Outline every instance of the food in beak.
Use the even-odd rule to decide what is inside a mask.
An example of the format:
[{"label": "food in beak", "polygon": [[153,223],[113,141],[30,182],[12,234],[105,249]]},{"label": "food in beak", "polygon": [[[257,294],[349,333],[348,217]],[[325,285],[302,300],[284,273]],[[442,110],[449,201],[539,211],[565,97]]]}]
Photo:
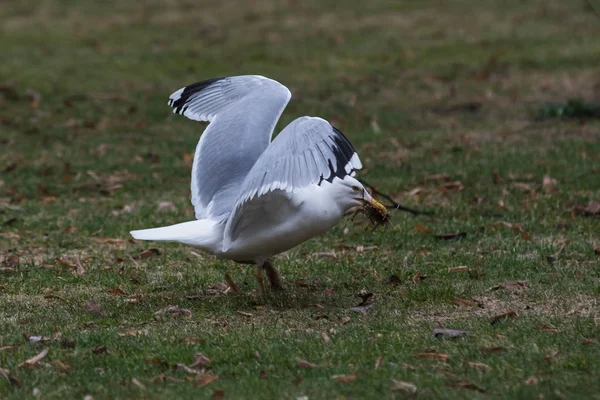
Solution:
[{"label": "food in beak", "polygon": [[387,224],[391,222],[391,215],[384,205],[380,203],[375,199],[371,198],[370,200],[362,200],[363,204],[357,211],[365,214],[374,228]]}]

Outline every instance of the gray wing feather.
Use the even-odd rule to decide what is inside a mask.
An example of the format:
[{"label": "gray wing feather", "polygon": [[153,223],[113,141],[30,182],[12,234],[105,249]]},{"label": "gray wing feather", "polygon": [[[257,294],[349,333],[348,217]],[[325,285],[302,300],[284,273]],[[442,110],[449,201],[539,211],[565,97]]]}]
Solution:
[{"label": "gray wing feather", "polygon": [[246,226],[238,220],[244,217],[244,207],[255,199],[275,191],[282,191],[291,192],[296,189],[315,184],[320,185],[325,181],[331,182],[337,177],[341,179],[348,175],[354,175],[354,171],[363,168],[360,160],[353,147],[341,132],[333,127],[326,121],[317,117],[301,117],[290,123],[273,141],[256,162],[244,180],[239,195],[232,212],[229,216],[225,230],[225,247],[239,236],[239,226]]},{"label": "gray wing feather", "polygon": [[173,112],[183,115],[193,120],[211,122],[202,135],[196,148],[192,170],[191,189],[193,203],[197,219],[225,217],[231,210],[239,194],[242,183],[254,164],[269,145],[274,128],[291,95],[288,89],[276,81],[260,76],[238,76],[234,77],[213,79],[201,82],[179,89],[170,96],[168,104],[173,108]]}]

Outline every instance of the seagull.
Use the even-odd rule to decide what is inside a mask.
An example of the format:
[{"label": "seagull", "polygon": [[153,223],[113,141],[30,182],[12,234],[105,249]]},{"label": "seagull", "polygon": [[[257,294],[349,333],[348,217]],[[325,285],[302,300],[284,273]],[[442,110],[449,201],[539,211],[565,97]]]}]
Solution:
[{"label": "seagull", "polygon": [[179,242],[220,258],[246,264],[254,264],[260,291],[263,295],[262,270],[266,272],[272,290],[282,289],[279,275],[268,259],[292,248],[335,226],[352,207],[369,205],[385,213],[385,207],[374,199],[359,181],[354,178],[356,171],[363,168],[359,157],[345,135],[322,118],[303,116],[291,122],[271,141],[275,126],[291,97],[289,89],[275,80],[256,75],[247,75],[211,79],[185,86],[171,94],[168,103],[175,113],[196,121],[204,121],[209,123],[200,138],[195,151],[191,177],[191,201],[194,207],[196,220],[155,228],[130,231],[135,240]]}]

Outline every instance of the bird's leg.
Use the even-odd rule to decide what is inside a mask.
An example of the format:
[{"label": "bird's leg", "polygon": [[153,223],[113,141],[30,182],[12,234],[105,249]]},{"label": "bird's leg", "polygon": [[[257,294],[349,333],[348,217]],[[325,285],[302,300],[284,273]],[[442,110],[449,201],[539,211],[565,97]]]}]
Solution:
[{"label": "bird's leg", "polygon": [[269,281],[271,289],[275,291],[281,291],[283,288],[280,280],[278,271],[275,269],[269,261],[265,261],[262,266],[262,267],[266,272],[267,277]]},{"label": "bird's leg", "polygon": [[256,266],[255,275],[258,283],[258,287],[260,295],[264,299],[266,298],[266,294],[263,279],[262,272],[262,268],[261,264]]},{"label": "bird's leg", "polygon": [[226,273],[225,276],[225,280],[232,291],[237,294],[240,295],[241,293],[239,289],[228,273]]}]

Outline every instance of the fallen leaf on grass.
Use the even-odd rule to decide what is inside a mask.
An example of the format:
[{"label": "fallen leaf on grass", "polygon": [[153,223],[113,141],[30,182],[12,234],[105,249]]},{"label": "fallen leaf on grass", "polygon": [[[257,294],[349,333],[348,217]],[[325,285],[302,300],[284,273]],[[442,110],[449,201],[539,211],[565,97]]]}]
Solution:
[{"label": "fallen leaf on grass", "polygon": [[373,304],[368,304],[361,306],[357,306],[349,308],[348,311],[350,311],[362,313],[367,313],[373,306]]},{"label": "fallen leaf on grass", "polygon": [[351,318],[349,316],[345,316],[341,318],[341,323],[345,325],[351,321]]},{"label": "fallen leaf on grass", "polygon": [[584,207],[585,206],[576,205],[575,210],[582,214],[586,216],[595,216],[600,215],[600,202],[596,201],[591,201]]},{"label": "fallen leaf on grass", "polygon": [[205,374],[198,374],[193,378],[194,386],[197,387],[202,387],[206,386],[214,381],[218,379],[218,376],[213,374],[207,373]]},{"label": "fallen leaf on grass", "polygon": [[156,210],[158,212],[173,211],[177,211],[177,209],[173,203],[171,202],[159,202],[157,207]]},{"label": "fallen leaf on grass", "polygon": [[446,354],[436,352],[432,351],[428,351],[430,352],[425,352],[419,353],[416,355],[420,358],[425,359],[436,359],[441,361],[445,361],[450,357]]},{"label": "fallen leaf on grass", "polygon": [[119,288],[120,287],[116,287],[111,289],[110,289],[105,292],[107,293],[117,295],[127,296],[126,292]]},{"label": "fallen leaf on grass", "polygon": [[553,362],[555,357],[561,352],[557,351],[553,351],[552,353],[545,356],[544,359],[547,363],[551,363]]},{"label": "fallen leaf on grass", "polygon": [[425,280],[427,277],[427,275],[425,274],[421,274],[420,272],[416,272],[412,279],[411,279],[413,283],[417,283],[417,282]]},{"label": "fallen leaf on grass", "polygon": [[470,331],[466,331],[453,329],[438,328],[434,328],[433,331],[433,336],[436,337],[443,337],[454,338],[467,335],[470,334]]},{"label": "fallen leaf on grass", "polygon": [[409,394],[413,394],[417,392],[417,388],[413,383],[392,379],[391,381],[392,385],[391,390],[394,391],[401,391]]},{"label": "fallen leaf on grass", "polygon": [[597,339],[591,338],[584,338],[583,340],[583,344],[585,345],[594,344],[598,342]]},{"label": "fallen leaf on grass", "polygon": [[85,274],[85,270],[81,262],[79,255],[78,254],[75,258],[76,264],[76,273],[78,276],[82,276]]},{"label": "fallen leaf on grass", "polygon": [[468,361],[467,364],[471,367],[481,370],[487,371],[491,371],[492,369],[489,365],[482,363],[478,362]]},{"label": "fallen leaf on grass", "polygon": [[33,335],[29,335],[23,332],[22,334],[28,344],[33,345],[35,345],[39,343],[44,343],[50,341],[51,339],[50,337]]},{"label": "fallen leaf on grass", "polygon": [[533,385],[537,385],[538,381],[539,380],[535,377],[532,376],[525,380],[524,384],[527,385],[531,386]]},{"label": "fallen leaf on grass", "polygon": [[379,356],[376,361],[374,367],[376,369],[380,368],[380,367],[382,363],[382,358],[383,357]]},{"label": "fallen leaf on grass", "polygon": [[84,308],[89,312],[95,316],[98,317],[106,317],[108,314],[102,309],[101,305],[91,300],[89,300],[84,303]]},{"label": "fallen leaf on grass", "polygon": [[225,391],[222,389],[213,389],[213,394],[212,399],[215,400],[221,400],[225,398]]},{"label": "fallen leaf on grass", "polygon": [[527,288],[528,284],[528,281],[524,280],[520,280],[516,281],[506,281],[499,284],[491,288],[491,290],[505,289],[509,292],[520,290]]},{"label": "fallen leaf on grass", "polygon": [[488,353],[500,353],[506,351],[506,349],[502,347],[498,346],[492,346],[488,347],[485,347],[479,348],[479,352]]},{"label": "fallen leaf on grass", "polygon": [[420,232],[424,233],[428,233],[431,231],[427,227],[417,223],[416,225],[415,223],[415,229],[416,229]]},{"label": "fallen leaf on grass", "polygon": [[454,305],[469,307],[480,307],[482,304],[474,300],[458,298],[459,297],[454,297],[452,301]]},{"label": "fallen leaf on grass", "polygon": [[459,266],[455,267],[448,267],[447,271],[450,272],[456,272],[467,271],[469,270],[468,266]]},{"label": "fallen leaf on grass", "polygon": [[20,345],[10,345],[6,346],[0,347],[0,352],[16,349],[20,347]]},{"label": "fallen leaf on grass", "polygon": [[335,259],[337,258],[337,254],[335,251],[332,251],[328,252],[315,252],[310,254],[309,257],[310,258],[326,258]]},{"label": "fallen leaf on grass", "polygon": [[65,373],[69,371],[70,369],[70,365],[64,363],[58,360],[54,360],[49,363],[57,367],[58,371],[61,373]]},{"label": "fallen leaf on grass", "polygon": [[558,331],[558,329],[549,325],[543,324],[545,325],[541,325],[537,326],[537,330],[541,332],[553,333],[557,333]]},{"label": "fallen leaf on grass", "polygon": [[462,191],[464,188],[463,184],[459,181],[453,181],[455,182],[451,182],[445,183],[439,186],[439,190],[443,192],[455,191],[458,192]]},{"label": "fallen leaf on grass", "polygon": [[182,379],[178,379],[170,376],[166,376],[164,373],[149,379],[150,382],[161,383],[165,382],[169,382],[180,383],[185,381]]},{"label": "fallen leaf on grass", "polygon": [[252,313],[248,312],[241,311],[237,311],[237,315],[238,314],[245,317],[252,317],[253,315]]},{"label": "fallen leaf on grass", "polygon": [[564,242],[563,242],[561,246],[557,251],[557,252],[553,254],[546,257],[548,262],[552,263],[553,262],[558,260],[561,254],[566,246],[569,242],[568,240]]},{"label": "fallen leaf on grass", "polygon": [[336,375],[332,376],[332,379],[340,383],[349,383],[353,382],[357,379],[356,375]]},{"label": "fallen leaf on grass", "polygon": [[188,366],[191,368],[197,369],[200,368],[202,369],[210,365],[211,360],[207,357],[201,353],[197,352],[194,356],[194,362]]},{"label": "fallen leaf on grass", "polygon": [[451,386],[457,389],[466,389],[475,390],[481,393],[485,393],[485,389],[482,388],[469,381],[461,381],[459,382],[453,383]]},{"label": "fallen leaf on grass", "polygon": [[132,383],[136,386],[142,390],[146,390],[146,387],[136,378],[132,378]]},{"label": "fallen leaf on grass", "polygon": [[32,367],[45,357],[49,351],[49,348],[45,348],[45,349],[35,356],[18,365],[19,368],[26,367]]},{"label": "fallen leaf on grass", "polygon": [[508,311],[497,315],[492,318],[491,323],[492,325],[495,324],[500,321],[507,318],[518,318],[519,314],[514,310],[510,310]]},{"label": "fallen leaf on grass", "polygon": [[155,313],[155,319],[160,319],[169,314],[172,315],[176,315],[181,316],[185,318],[191,318],[192,314],[190,310],[181,308],[179,306],[175,305],[170,305],[156,312]]},{"label": "fallen leaf on grass", "polygon": [[19,387],[20,387],[20,382],[16,377],[12,375],[8,369],[0,368],[0,375],[4,376],[12,386]]},{"label": "fallen leaf on grass", "polygon": [[92,353],[96,355],[109,354],[109,352],[106,346],[100,345],[98,346],[97,346],[92,349]]},{"label": "fallen leaf on grass", "polygon": [[557,183],[558,183],[556,179],[552,178],[548,175],[543,176],[543,188],[546,193],[557,193],[561,191],[557,188]]},{"label": "fallen leaf on grass", "polygon": [[300,360],[297,362],[298,368],[305,369],[312,369],[319,368],[319,365],[315,364],[305,360]]},{"label": "fallen leaf on grass", "polygon": [[147,259],[153,256],[157,256],[161,254],[160,250],[155,248],[151,248],[142,251],[136,256],[132,258],[137,259],[138,259],[142,260]]},{"label": "fallen leaf on grass", "polygon": [[3,266],[6,267],[14,269],[20,265],[20,261],[19,256],[13,254],[9,256],[5,257],[2,263]]},{"label": "fallen leaf on grass", "polygon": [[113,238],[106,238],[98,237],[100,238],[95,238],[96,242],[102,244],[108,244],[121,245],[125,244],[125,240],[121,239]]},{"label": "fallen leaf on grass", "polygon": [[455,232],[457,233],[438,234],[433,236],[436,238],[442,240],[446,240],[463,239],[467,237],[467,233],[465,232]]},{"label": "fallen leaf on grass", "polygon": [[326,334],[328,333],[323,332],[322,331],[321,336],[323,339],[325,343],[329,343],[330,341],[330,339],[328,335]]}]

